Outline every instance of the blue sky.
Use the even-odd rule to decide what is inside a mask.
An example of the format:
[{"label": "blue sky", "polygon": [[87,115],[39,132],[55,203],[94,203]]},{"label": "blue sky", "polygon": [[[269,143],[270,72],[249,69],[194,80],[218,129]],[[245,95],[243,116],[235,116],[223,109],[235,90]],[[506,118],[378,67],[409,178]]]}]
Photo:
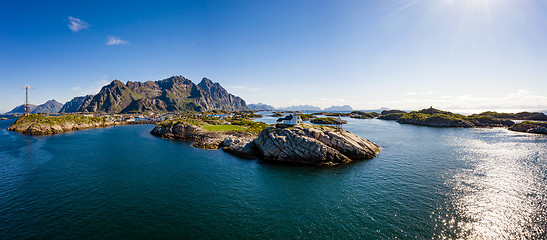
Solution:
[{"label": "blue sky", "polygon": [[76,1],[51,3],[24,1],[4,1],[0,10],[0,113],[24,102],[24,84],[32,85],[30,101],[36,105],[52,98],[64,102],[76,96],[97,93],[101,87],[114,79],[129,81],[159,80],[174,75],[182,75],[198,83],[203,76],[220,83],[229,91],[244,98],[249,103],[264,102],[278,107],[291,105],[308,104],[324,107],[349,104],[356,109],[372,109],[382,107],[410,109],[433,106],[447,109],[466,108],[504,108],[547,109],[547,0],[394,0],[298,1],[137,1],[132,2],[92,1],[81,3]]}]

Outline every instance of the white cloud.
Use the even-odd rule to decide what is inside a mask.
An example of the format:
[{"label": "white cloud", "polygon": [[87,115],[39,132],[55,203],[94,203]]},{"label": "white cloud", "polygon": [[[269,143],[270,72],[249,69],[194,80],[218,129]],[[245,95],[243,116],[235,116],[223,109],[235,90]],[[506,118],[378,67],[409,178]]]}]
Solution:
[{"label": "white cloud", "polygon": [[67,25],[71,31],[76,32],[77,32],[84,29],[87,29],[92,26],[91,25],[84,21],[78,18],[75,18],[71,16],[68,17],[69,22]]},{"label": "white cloud", "polygon": [[111,36],[107,37],[106,45],[110,46],[111,45],[118,45],[123,44],[127,44],[130,42],[121,39],[121,38],[114,36]]}]

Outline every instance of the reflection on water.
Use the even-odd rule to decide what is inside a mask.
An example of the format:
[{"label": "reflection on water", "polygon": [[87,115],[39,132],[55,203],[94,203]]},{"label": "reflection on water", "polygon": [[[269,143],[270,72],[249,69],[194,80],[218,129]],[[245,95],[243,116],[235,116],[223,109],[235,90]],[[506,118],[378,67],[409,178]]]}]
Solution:
[{"label": "reflection on water", "polygon": [[490,130],[483,130],[491,133],[476,139],[455,139],[461,146],[461,160],[466,164],[467,168],[458,169],[453,176],[447,179],[446,184],[453,190],[445,207],[452,208],[446,210],[453,213],[442,216],[438,213],[431,214],[437,223],[436,227],[440,229],[440,237],[446,238],[473,239],[536,239],[545,238],[547,229],[546,209],[544,203],[547,199],[546,173],[544,169],[546,164],[545,145],[532,145],[527,142],[537,140],[537,136],[516,134],[511,138],[493,138]]}]

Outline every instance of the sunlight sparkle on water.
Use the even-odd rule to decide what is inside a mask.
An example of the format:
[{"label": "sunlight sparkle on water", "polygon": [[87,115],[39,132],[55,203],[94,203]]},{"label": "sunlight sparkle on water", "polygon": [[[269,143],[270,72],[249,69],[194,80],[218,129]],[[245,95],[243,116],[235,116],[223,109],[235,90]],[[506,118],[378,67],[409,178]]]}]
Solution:
[{"label": "sunlight sparkle on water", "polygon": [[[451,235],[457,238],[470,239],[531,239],[545,234],[545,210],[542,205],[547,199],[546,191],[547,187],[542,180],[546,177],[537,164],[545,164],[545,156],[540,156],[540,149],[530,148],[525,144],[514,142],[509,138],[504,142],[492,142],[487,139],[468,140],[461,142],[463,156],[461,160],[468,164],[469,168],[456,173],[445,183],[453,188],[450,204],[454,209],[453,217],[445,216],[439,218],[439,222],[447,229],[455,229],[455,233],[447,233],[444,237]],[[523,160],[530,155],[536,155],[534,162]],[[513,137],[527,137],[517,135]]]}]

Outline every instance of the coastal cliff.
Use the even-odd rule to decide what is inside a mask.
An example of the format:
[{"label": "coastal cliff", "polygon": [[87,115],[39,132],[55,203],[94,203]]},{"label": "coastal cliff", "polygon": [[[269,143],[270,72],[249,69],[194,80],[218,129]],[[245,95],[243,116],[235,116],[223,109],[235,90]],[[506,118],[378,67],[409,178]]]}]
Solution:
[{"label": "coastal cliff", "polygon": [[31,114],[27,116],[20,116],[7,130],[13,131],[25,134],[34,135],[45,135],[56,134],[68,131],[79,130],[103,127],[115,125],[115,122],[107,121],[103,118],[95,117],[90,117],[75,115],[47,116],[48,117],[37,114]]},{"label": "coastal cliff", "polygon": [[202,127],[186,122],[177,122],[157,125],[150,133],[163,138],[184,140],[194,142],[193,146],[206,149],[216,149],[221,148],[226,152],[240,157],[252,159],[257,158],[272,161],[317,165],[334,165],[342,163],[348,163],[354,160],[372,159],[380,152],[379,146],[366,139],[357,136],[345,130],[328,126],[320,126],[305,124],[290,128],[283,128],[269,127],[258,133],[243,131],[232,131],[220,132],[206,131]]}]

